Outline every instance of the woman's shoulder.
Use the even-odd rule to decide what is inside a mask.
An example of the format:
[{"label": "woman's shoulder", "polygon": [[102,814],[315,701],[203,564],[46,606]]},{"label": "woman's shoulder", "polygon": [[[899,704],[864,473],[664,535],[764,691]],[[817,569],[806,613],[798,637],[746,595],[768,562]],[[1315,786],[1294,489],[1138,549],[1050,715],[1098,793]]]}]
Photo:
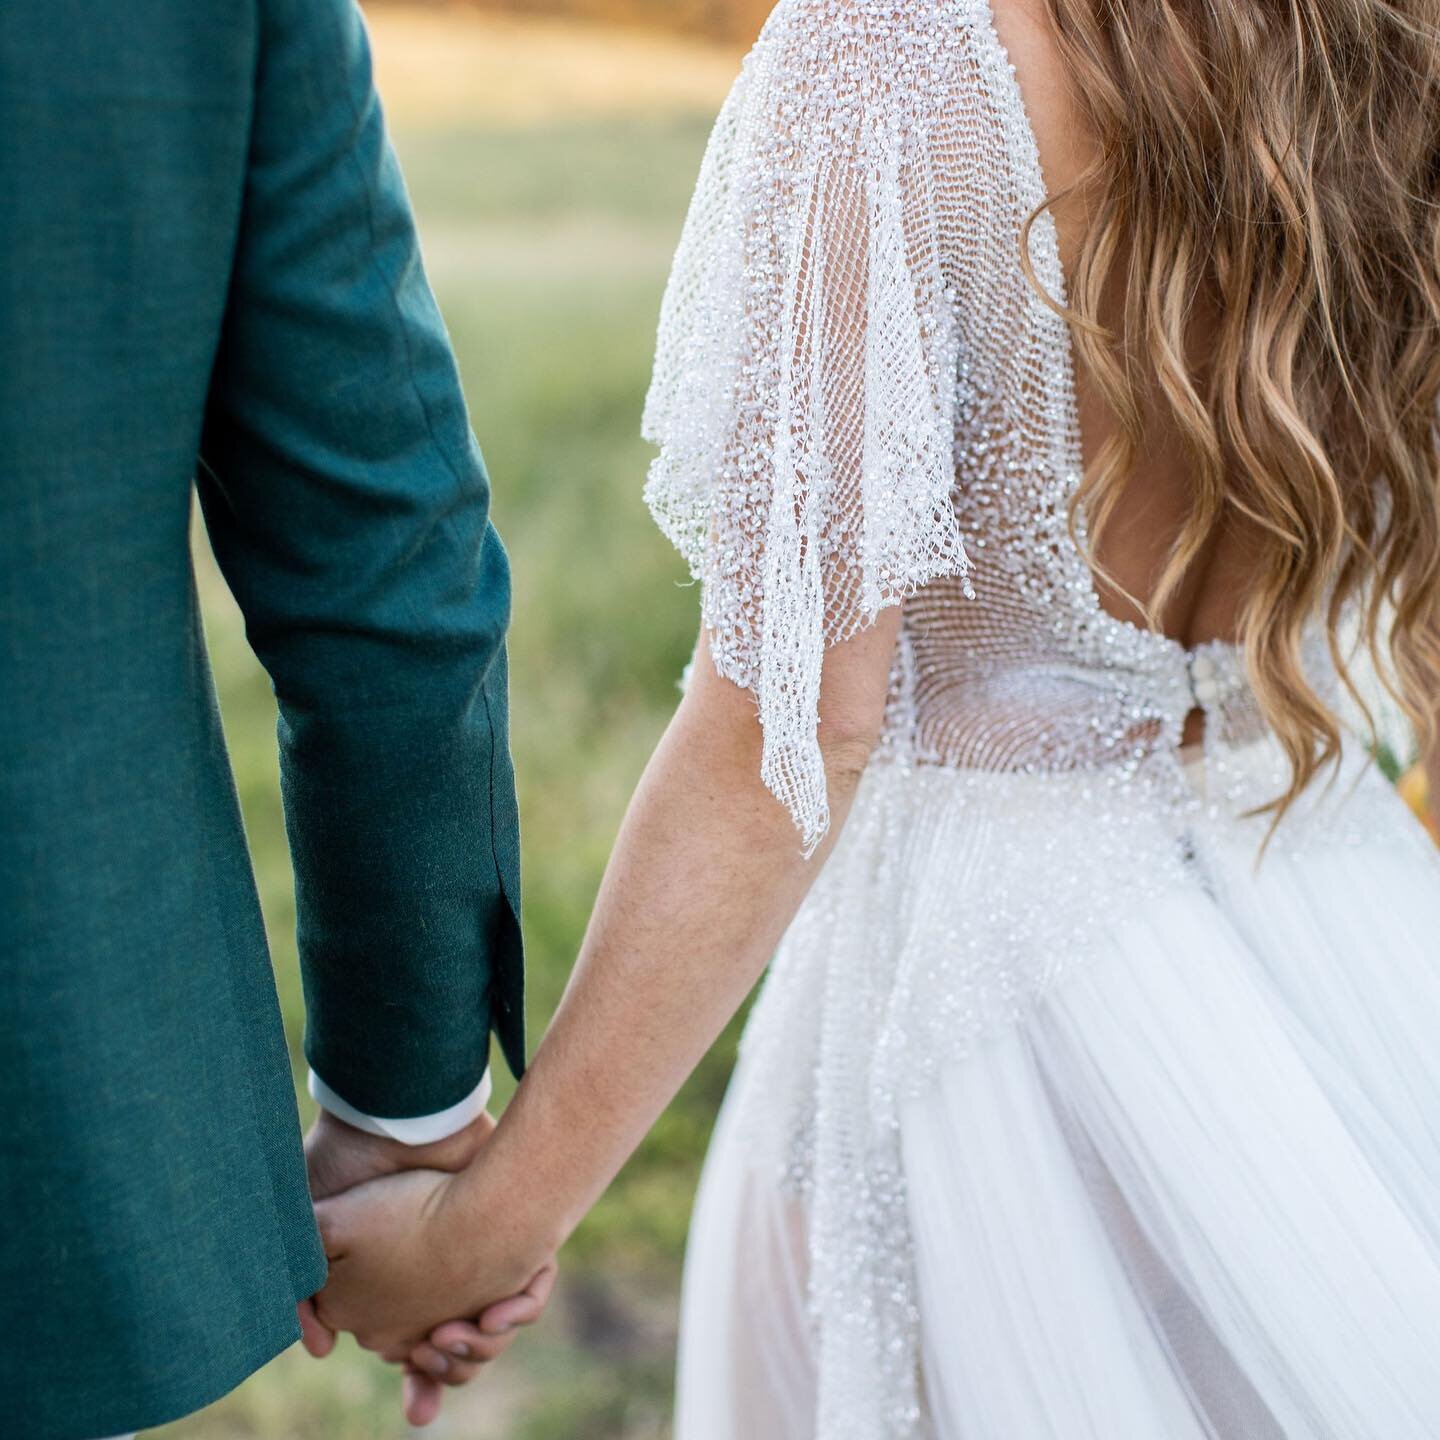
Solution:
[{"label": "woman's shoulder", "polygon": [[777,0],[762,31],[761,46],[777,38],[793,40],[804,37],[819,50],[838,51],[868,42],[885,42],[912,36],[935,40],[944,35],[961,36],[989,18],[988,0]]},{"label": "woman's shoulder", "polygon": [[739,93],[763,98],[761,105],[782,128],[803,131],[814,121],[832,138],[862,138],[877,122],[904,123],[905,119],[956,111],[957,94],[982,90],[990,84],[989,54],[994,36],[988,0],[778,0],[743,68]]}]

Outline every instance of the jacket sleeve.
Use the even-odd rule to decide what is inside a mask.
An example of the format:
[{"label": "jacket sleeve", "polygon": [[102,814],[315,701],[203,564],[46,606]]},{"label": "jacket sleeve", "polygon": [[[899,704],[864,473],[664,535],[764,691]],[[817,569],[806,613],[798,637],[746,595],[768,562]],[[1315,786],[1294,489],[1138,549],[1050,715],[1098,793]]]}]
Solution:
[{"label": "jacket sleeve", "polygon": [[214,374],[198,482],[211,541],[278,698],[283,795],[297,888],[298,936],[307,1008],[306,1058],[327,1084],[360,1111],[397,1118],[443,1110],[474,1090],[485,1071],[492,1025],[515,1072],[523,1066],[518,826],[507,734],[505,639],[511,597],[506,555],[489,519],[489,483],[471,430],[448,338],[421,266],[411,212],[372,84],[365,33],[353,0],[259,0],[261,29],[247,186],[225,328]]}]

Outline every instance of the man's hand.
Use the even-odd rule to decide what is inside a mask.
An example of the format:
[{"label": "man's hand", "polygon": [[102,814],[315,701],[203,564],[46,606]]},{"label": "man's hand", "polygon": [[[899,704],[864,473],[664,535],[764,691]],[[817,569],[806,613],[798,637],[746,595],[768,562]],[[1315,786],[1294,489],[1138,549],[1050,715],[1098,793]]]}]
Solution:
[{"label": "man's hand", "polygon": [[427,1145],[413,1146],[383,1137],[368,1134],[321,1110],[305,1139],[305,1153],[312,1199],[318,1202],[368,1181],[409,1170],[422,1169],[455,1173],[466,1168],[495,1129],[496,1121],[484,1111],[473,1122],[449,1137]]},{"label": "man's hand", "polygon": [[[452,1136],[428,1145],[413,1146],[360,1131],[322,1110],[305,1139],[305,1150],[312,1198],[318,1203],[369,1182],[420,1168],[433,1172],[455,1173],[467,1167],[493,1132],[496,1122],[486,1113]],[[444,1386],[461,1386],[474,1378],[481,1366],[502,1353],[514,1341],[516,1328],[539,1319],[553,1281],[553,1266],[531,1290],[501,1301],[479,1317],[479,1321],[450,1320],[406,1359],[403,1407],[409,1424],[422,1427],[436,1418],[441,1407]],[[308,1352],[320,1359],[331,1353],[336,1341],[335,1331],[320,1320],[313,1299],[298,1306],[303,1343]]]}]

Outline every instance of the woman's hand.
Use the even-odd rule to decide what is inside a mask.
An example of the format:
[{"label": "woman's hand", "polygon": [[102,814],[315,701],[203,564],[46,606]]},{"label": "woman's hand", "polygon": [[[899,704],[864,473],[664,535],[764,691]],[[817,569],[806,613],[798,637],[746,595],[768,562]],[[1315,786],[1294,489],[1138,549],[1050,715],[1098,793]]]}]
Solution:
[{"label": "woman's hand", "polygon": [[[517,1209],[476,1194],[487,1188],[474,1177],[481,1160],[461,1177],[427,1170],[412,1170],[367,1183],[316,1204],[316,1213],[331,1271],[326,1285],[314,1301],[317,1317],[327,1328],[352,1331],[361,1345],[399,1363],[428,1342],[431,1331],[446,1331],[455,1316],[474,1316],[500,1301],[509,1301],[500,1323],[530,1323],[543,1307],[553,1276],[553,1256],[518,1223],[506,1224],[500,1217],[514,1217]],[[507,1348],[514,1335],[460,1325],[461,1341],[476,1350],[472,1361],[484,1362]]]},{"label": "woman's hand", "polygon": [[[457,1172],[469,1166],[493,1132],[496,1122],[487,1112],[448,1138],[415,1147],[360,1131],[322,1110],[306,1136],[305,1147],[312,1199],[321,1201],[378,1178],[414,1169]],[[444,1388],[468,1384],[483,1366],[513,1344],[517,1327],[533,1323],[542,1314],[554,1277],[553,1267],[543,1278],[537,1293],[524,1292],[498,1303],[476,1319],[447,1321],[428,1344],[416,1348],[405,1367],[402,1405],[409,1424],[419,1427],[430,1423],[440,1414]],[[318,1359],[328,1356],[335,1346],[336,1334],[321,1322],[312,1299],[298,1306],[303,1346]]]},{"label": "woman's hand", "polygon": [[558,1272],[553,1262],[534,1277],[526,1292],[491,1305],[476,1321],[449,1321],[431,1333],[427,1341],[411,1352],[405,1364],[406,1387],[405,1412],[412,1426],[424,1426],[439,1413],[440,1385],[455,1386],[468,1384],[484,1366],[504,1352],[517,1337],[519,1329],[539,1319],[547,1303]]}]

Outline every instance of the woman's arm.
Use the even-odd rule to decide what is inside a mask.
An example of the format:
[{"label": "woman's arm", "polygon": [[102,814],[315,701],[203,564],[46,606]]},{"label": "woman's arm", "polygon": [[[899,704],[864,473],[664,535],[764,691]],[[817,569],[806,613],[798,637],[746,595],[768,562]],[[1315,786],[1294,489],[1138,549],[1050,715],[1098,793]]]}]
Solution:
[{"label": "woman's arm", "polygon": [[[320,1207],[333,1276],[320,1302],[326,1323],[355,1331],[363,1343],[392,1355],[452,1315],[477,1313],[486,1302],[521,1290],[597,1199],[753,987],[834,842],[880,730],[900,612],[892,607],[875,625],[826,652],[820,730],[834,824],[819,852],[805,860],[793,819],[759,779],[761,736],[752,696],[717,675],[702,642],[690,688],[644,774],[621,829],[571,981],[526,1077],[479,1162],[457,1178],[431,1177],[426,1193],[392,1190],[390,1201]],[[414,1226],[414,1208],[424,1211],[424,1226]]]},{"label": "woman's arm", "polygon": [[804,860],[793,818],[760,781],[760,733],[751,696],[716,675],[703,643],[690,689],[640,783],[616,844],[570,984],[523,1085],[495,1138],[504,1164],[512,1147],[546,1159],[547,1173],[539,1189],[565,1236],[594,1202],[754,986],[833,845],[879,734],[898,624],[899,609],[890,609],[874,627],[826,653],[820,731],[834,824],[814,858]]}]

